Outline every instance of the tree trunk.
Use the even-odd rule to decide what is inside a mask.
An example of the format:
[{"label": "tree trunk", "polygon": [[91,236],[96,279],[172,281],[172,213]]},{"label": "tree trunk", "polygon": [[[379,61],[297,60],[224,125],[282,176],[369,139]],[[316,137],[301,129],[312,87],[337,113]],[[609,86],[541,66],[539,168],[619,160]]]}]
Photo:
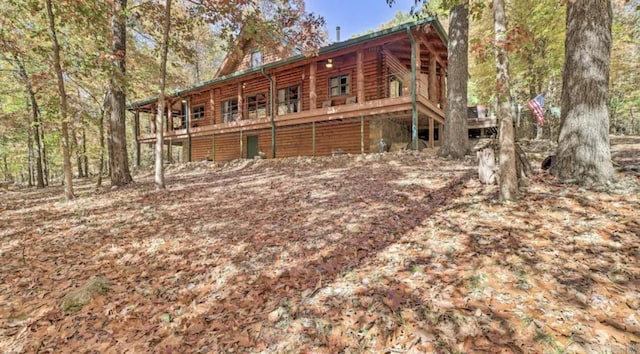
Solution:
[{"label": "tree trunk", "polygon": [[115,58],[110,80],[111,106],[109,144],[110,159],[109,157],[111,182],[112,186],[119,186],[127,184],[133,181],[129,170],[126,137],[126,102],[125,85],[126,69],[125,65],[126,51],[126,19],[125,12],[127,4],[127,0],[116,0],[114,4],[112,21],[113,41],[113,54]]},{"label": "tree trunk", "polygon": [[49,162],[47,156],[47,150],[45,136],[44,127],[40,125],[40,130],[42,146],[42,154],[43,174],[45,186],[49,186],[50,174]]},{"label": "tree trunk", "polygon": [[30,126],[32,122],[28,121],[27,135],[28,149],[28,176],[29,174],[28,181],[28,187],[32,187],[33,185],[33,142],[31,130]]},{"label": "tree trunk", "polygon": [[613,174],[608,131],[609,131],[608,93],[611,43],[612,7],[610,0],[582,0],[567,3],[567,24],[565,46],[565,65],[563,75],[561,126],[555,162],[551,169],[552,173],[561,180],[567,182],[576,182],[583,185],[604,184],[612,180]]},{"label": "tree trunk", "polygon": [[4,135],[2,136],[3,156],[3,168],[4,180],[5,182],[9,182],[10,178],[9,177],[9,171],[7,157],[6,140],[6,136]]},{"label": "tree trunk", "polygon": [[84,177],[88,178],[89,176],[89,163],[87,154],[86,139],[86,131],[84,126],[81,127],[82,156],[84,168]]},{"label": "tree trunk", "polygon": [[168,43],[171,24],[171,0],[166,0],[166,10],[165,15],[160,68],[160,94],[158,100],[158,109],[156,119],[156,125],[158,129],[156,129],[155,163],[155,183],[157,189],[164,189],[165,187],[163,164],[163,132],[164,126],[163,121],[166,103],[165,100],[166,73],[166,69],[168,49]]},{"label": "tree trunk", "polygon": [[75,149],[76,160],[78,173],[78,178],[82,178],[83,177],[83,173],[82,158],[81,149],[76,135],[77,131],[77,130],[73,128],[71,129],[72,143],[72,148]]},{"label": "tree trunk", "polygon": [[510,92],[509,65],[506,47],[507,43],[506,28],[506,18],[504,4],[504,0],[494,0],[493,2],[496,55],[496,71],[497,77],[496,84],[496,88],[498,116],[500,120],[499,148],[500,192],[501,200],[513,200],[517,198],[518,186],[516,159],[514,137],[513,119],[510,104]]},{"label": "tree trunk", "polygon": [[63,167],[64,181],[64,194],[67,201],[74,199],[72,180],[72,168],[70,154],[70,143],[67,118],[67,101],[63,76],[60,57],[60,50],[56,34],[54,17],[51,0],[46,0],[46,4],[50,33],[53,44],[54,64],[54,69],[56,73],[58,86],[59,96],[60,112],[62,120],[61,126],[62,140]]},{"label": "tree trunk", "polygon": [[517,173],[518,179],[525,177],[529,177],[533,175],[533,170],[529,161],[526,154],[518,144],[515,144],[516,161],[517,169]]},{"label": "tree trunk", "polygon": [[100,149],[99,166],[98,176],[96,184],[96,189],[101,188],[102,178],[104,173],[104,169],[105,161],[104,163],[105,149],[105,138],[104,125],[105,116],[108,116],[110,113],[109,109],[110,98],[109,100],[110,95],[108,91],[104,94],[104,100],[101,108],[100,109],[99,132],[100,145]]},{"label": "tree trunk", "polygon": [[98,166],[98,171],[96,185],[96,189],[100,188],[102,183],[102,178],[104,171],[104,144],[105,146],[104,139],[104,111],[100,111],[99,129],[100,151]]},{"label": "tree trunk", "polygon": [[448,51],[447,90],[446,116],[442,138],[442,144],[439,151],[439,156],[461,159],[469,152],[469,144],[467,124],[467,92],[468,70],[468,36],[469,30],[468,5],[466,1],[461,4],[453,7],[450,12]]},{"label": "tree trunk", "polygon": [[16,53],[12,53],[14,59],[18,66],[19,74],[22,79],[25,86],[25,90],[30,104],[33,122],[33,133],[35,145],[34,154],[36,175],[35,173],[36,181],[36,188],[44,188],[45,185],[44,178],[41,148],[40,127],[40,114],[34,90],[33,89],[30,78],[22,61]]},{"label": "tree trunk", "polygon": [[[86,137],[84,123],[84,119],[81,111],[79,111],[74,125],[78,127],[77,129],[72,129],[75,147],[76,147],[76,154],[78,169],[78,175],[80,178],[84,178],[88,177],[88,165],[86,162],[86,143],[85,139]],[[79,101],[82,101],[79,85],[77,88],[77,93]]]}]

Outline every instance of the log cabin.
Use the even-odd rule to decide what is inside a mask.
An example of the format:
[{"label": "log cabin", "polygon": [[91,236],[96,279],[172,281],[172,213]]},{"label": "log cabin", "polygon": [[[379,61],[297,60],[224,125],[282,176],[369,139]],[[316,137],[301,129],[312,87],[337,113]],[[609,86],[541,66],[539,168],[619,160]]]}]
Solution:
[{"label": "log cabin", "polygon": [[[312,55],[296,54],[282,59],[282,52],[275,53],[244,40],[245,56],[226,59],[215,78],[188,88],[168,93],[163,128],[169,162],[175,154],[183,161],[211,160],[221,162],[242,158],[308,156],[315,156],[348,153],[356,154],[378,152],[388,147],[402,144],[415,149],[419,145],[436,146],[445,119],[447,56],[446,34],[436,18],[427,18],[321,47]],[[140,147],[155,143],[157,98],[151,98],[128,105],[134,117],[136,164],[140,165]]]}]

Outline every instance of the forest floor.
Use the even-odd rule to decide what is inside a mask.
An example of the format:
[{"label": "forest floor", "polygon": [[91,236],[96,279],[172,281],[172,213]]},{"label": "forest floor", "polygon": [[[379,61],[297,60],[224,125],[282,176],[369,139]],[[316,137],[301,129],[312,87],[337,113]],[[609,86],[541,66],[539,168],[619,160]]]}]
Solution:
[{"label": "forest floor", "polygon": [[0,352],[205,353],[224,352],[401,353],[444,352],[563,353],[567,352],[640,353],[640,138],[614,137],[612,151],[617,167],[617,183],[598,191],[563,185],[537,167],[550,149],[545,141],[525,145],[536,171],[518,202],[498,203],[496,186],[480,185],[474,161],[456,162],[442,160],[431,151],[312,158],[236,161],[220,166],[202,162],[167,167],[167,191],[155,191],[150,169],[136,174],[136,183],[122,188],[95,190],[91,182],[76,181],[76,201],[63,202],[61,188],[0,190]]}]

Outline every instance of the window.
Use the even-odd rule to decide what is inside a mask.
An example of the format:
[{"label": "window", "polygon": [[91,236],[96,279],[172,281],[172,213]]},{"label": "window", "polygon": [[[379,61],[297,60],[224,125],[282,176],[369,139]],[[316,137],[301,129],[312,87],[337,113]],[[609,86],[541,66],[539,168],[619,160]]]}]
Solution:
[{"label": "window", "polygon": [[292,86],[278,90],[277,103],[278,110],[277,114],[280,115],[297,112],[300,112],[299,99],[300,90],[299,86]]},{"label": "window", "polygon": [[262,52],[258,51],[255,51],[251,53],[251,57],[250,62],[251,68],[255,68],[260,66],[264,63],[263,62]]},{"label": "window", "polygon": [[238,98],[233,98],[222,102],[222,119],[223,123],[232,122],[237,120],[238,116]]},{"label": "window", "polygon": [[349,94],[350,90],[349,85],[349,75],[340,75],[342,76],[333,77],[329,79],[329,96],[332,97],[341,96]]},{"label": "window", "polygon": [[204,104],[202,105],[194,106],[192,110],[192,120],[197,120],[204,119],[205,115],[205,106]]},{"label": "window", "polygon": [[247,119],[253,119],[266,118],[267,116],[266,112],[267,102],[266,93],[261,93],[251,96],[247,96],[246,100],[247,112]]},{"label": "window", "polygon": [[392,75],[390,78],[389,83],[389,97],[391,98],[395,98],[399,97],[403,95],[403,86],[402,81],[399,80],[399,79]]}]

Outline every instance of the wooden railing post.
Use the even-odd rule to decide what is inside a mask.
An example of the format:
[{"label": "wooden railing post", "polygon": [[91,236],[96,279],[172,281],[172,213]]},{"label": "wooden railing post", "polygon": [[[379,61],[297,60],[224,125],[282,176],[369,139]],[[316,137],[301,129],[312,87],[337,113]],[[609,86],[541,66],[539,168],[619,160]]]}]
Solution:
[{"label": "wooden railing post", "polygon": [[361,48],[357,52],[356,68],[357,74],[357,103],[365,103],[365,99],[364,80],[365,82],[364,73],[364,52]]}]

